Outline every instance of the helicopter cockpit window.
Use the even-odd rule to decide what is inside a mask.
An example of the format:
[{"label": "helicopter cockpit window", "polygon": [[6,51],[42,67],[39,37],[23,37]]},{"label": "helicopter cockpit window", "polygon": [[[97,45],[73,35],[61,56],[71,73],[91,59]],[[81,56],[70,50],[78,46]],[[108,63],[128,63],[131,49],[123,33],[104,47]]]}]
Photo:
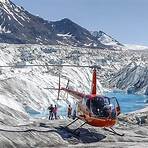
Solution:
[{"label": "helicopter cockpit window", "polygon": [[115,115],[115,109],[113,105],[111,104],[110,103],[110,99],[106,97],[96,97],[92,100],[91,101],[91,110],[94,115],[98,117],[110,117],[110,115],[116,116]]},{"label": "helicopter cockpit window", "polygon": [[93,114],[99,116],[101,116],[101,112],[99,111],[103,110],[104,104],[104,99],[101,97],[96,97],[92,100],[91,101],[91,109]]}]

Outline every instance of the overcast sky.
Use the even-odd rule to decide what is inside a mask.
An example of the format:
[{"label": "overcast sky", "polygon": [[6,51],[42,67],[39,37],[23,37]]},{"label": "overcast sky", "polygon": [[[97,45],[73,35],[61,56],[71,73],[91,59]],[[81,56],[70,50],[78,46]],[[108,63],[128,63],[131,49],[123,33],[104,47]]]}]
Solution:
[{"label": "overcast sky", "polygon": [[148,0],[10,0],[12,1],[16,4],[23,7],[30,12],[34,14],[44,18],[44,19],[52,21],[59,20],[63,18],[68,18],[89,30],[93,31],[96,30],[101,30],[112,36],[116,39],[122,43],[135,44],[144,45],[148,45]]}]

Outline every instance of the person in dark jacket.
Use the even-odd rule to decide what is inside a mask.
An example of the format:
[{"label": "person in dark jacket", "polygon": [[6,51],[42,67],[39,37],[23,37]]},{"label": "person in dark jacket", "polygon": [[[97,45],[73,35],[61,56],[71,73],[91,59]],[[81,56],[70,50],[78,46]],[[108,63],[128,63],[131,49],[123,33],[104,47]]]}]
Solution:
[{"label": "person in dark jacket", "polygon": [[68,107],[68,117],[71,118],[72,110],[72,108],[70,104]]},{"label": "person in dark jacket", "polygon": [[53,112],[54,108],[52,104],[48,107],[49,111],[49,120],[53,120]]}]

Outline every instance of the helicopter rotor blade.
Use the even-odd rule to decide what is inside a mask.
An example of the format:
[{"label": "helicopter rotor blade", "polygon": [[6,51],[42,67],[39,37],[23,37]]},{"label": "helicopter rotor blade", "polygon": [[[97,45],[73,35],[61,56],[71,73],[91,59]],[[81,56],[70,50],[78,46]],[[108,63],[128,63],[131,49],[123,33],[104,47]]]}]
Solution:
[{"label": "helicopter rotor blade", "polygon": [[43,89],[54,90],[59,90],[59,88],[45,88]]},{"label": "helicopter rotor blade", "polygon": [[101,69],[101,66],[99,65],[91,65],[93,66],[86,65],[70,65],[66,64],[68,65],[53,64],[36,64],[28,65],[24,65],[20,64],[22,65],[0,65],[0,68],[15,68],[30,67],[55,67],[53,66],[58,67],[73,67],[82,68],[80,67],[89,68],[94,68]]},{"label": "helicopter rotor blade", "polygon": [[67,88],[68,88],[70,80],[68,78],[68,81],[66,87]]}]

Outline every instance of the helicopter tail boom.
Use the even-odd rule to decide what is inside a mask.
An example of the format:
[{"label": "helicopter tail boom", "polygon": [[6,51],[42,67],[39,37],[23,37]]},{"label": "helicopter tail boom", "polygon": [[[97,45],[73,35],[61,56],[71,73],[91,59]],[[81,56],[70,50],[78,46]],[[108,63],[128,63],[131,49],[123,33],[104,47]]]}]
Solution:
[{"label": "helicopter tail boom", "polygon": [[92,82],[91,89],[91,93],[92,95],[96,95],[96,87],[97,83],[96,78],[96,68],[94,68],[93,73]]}]

